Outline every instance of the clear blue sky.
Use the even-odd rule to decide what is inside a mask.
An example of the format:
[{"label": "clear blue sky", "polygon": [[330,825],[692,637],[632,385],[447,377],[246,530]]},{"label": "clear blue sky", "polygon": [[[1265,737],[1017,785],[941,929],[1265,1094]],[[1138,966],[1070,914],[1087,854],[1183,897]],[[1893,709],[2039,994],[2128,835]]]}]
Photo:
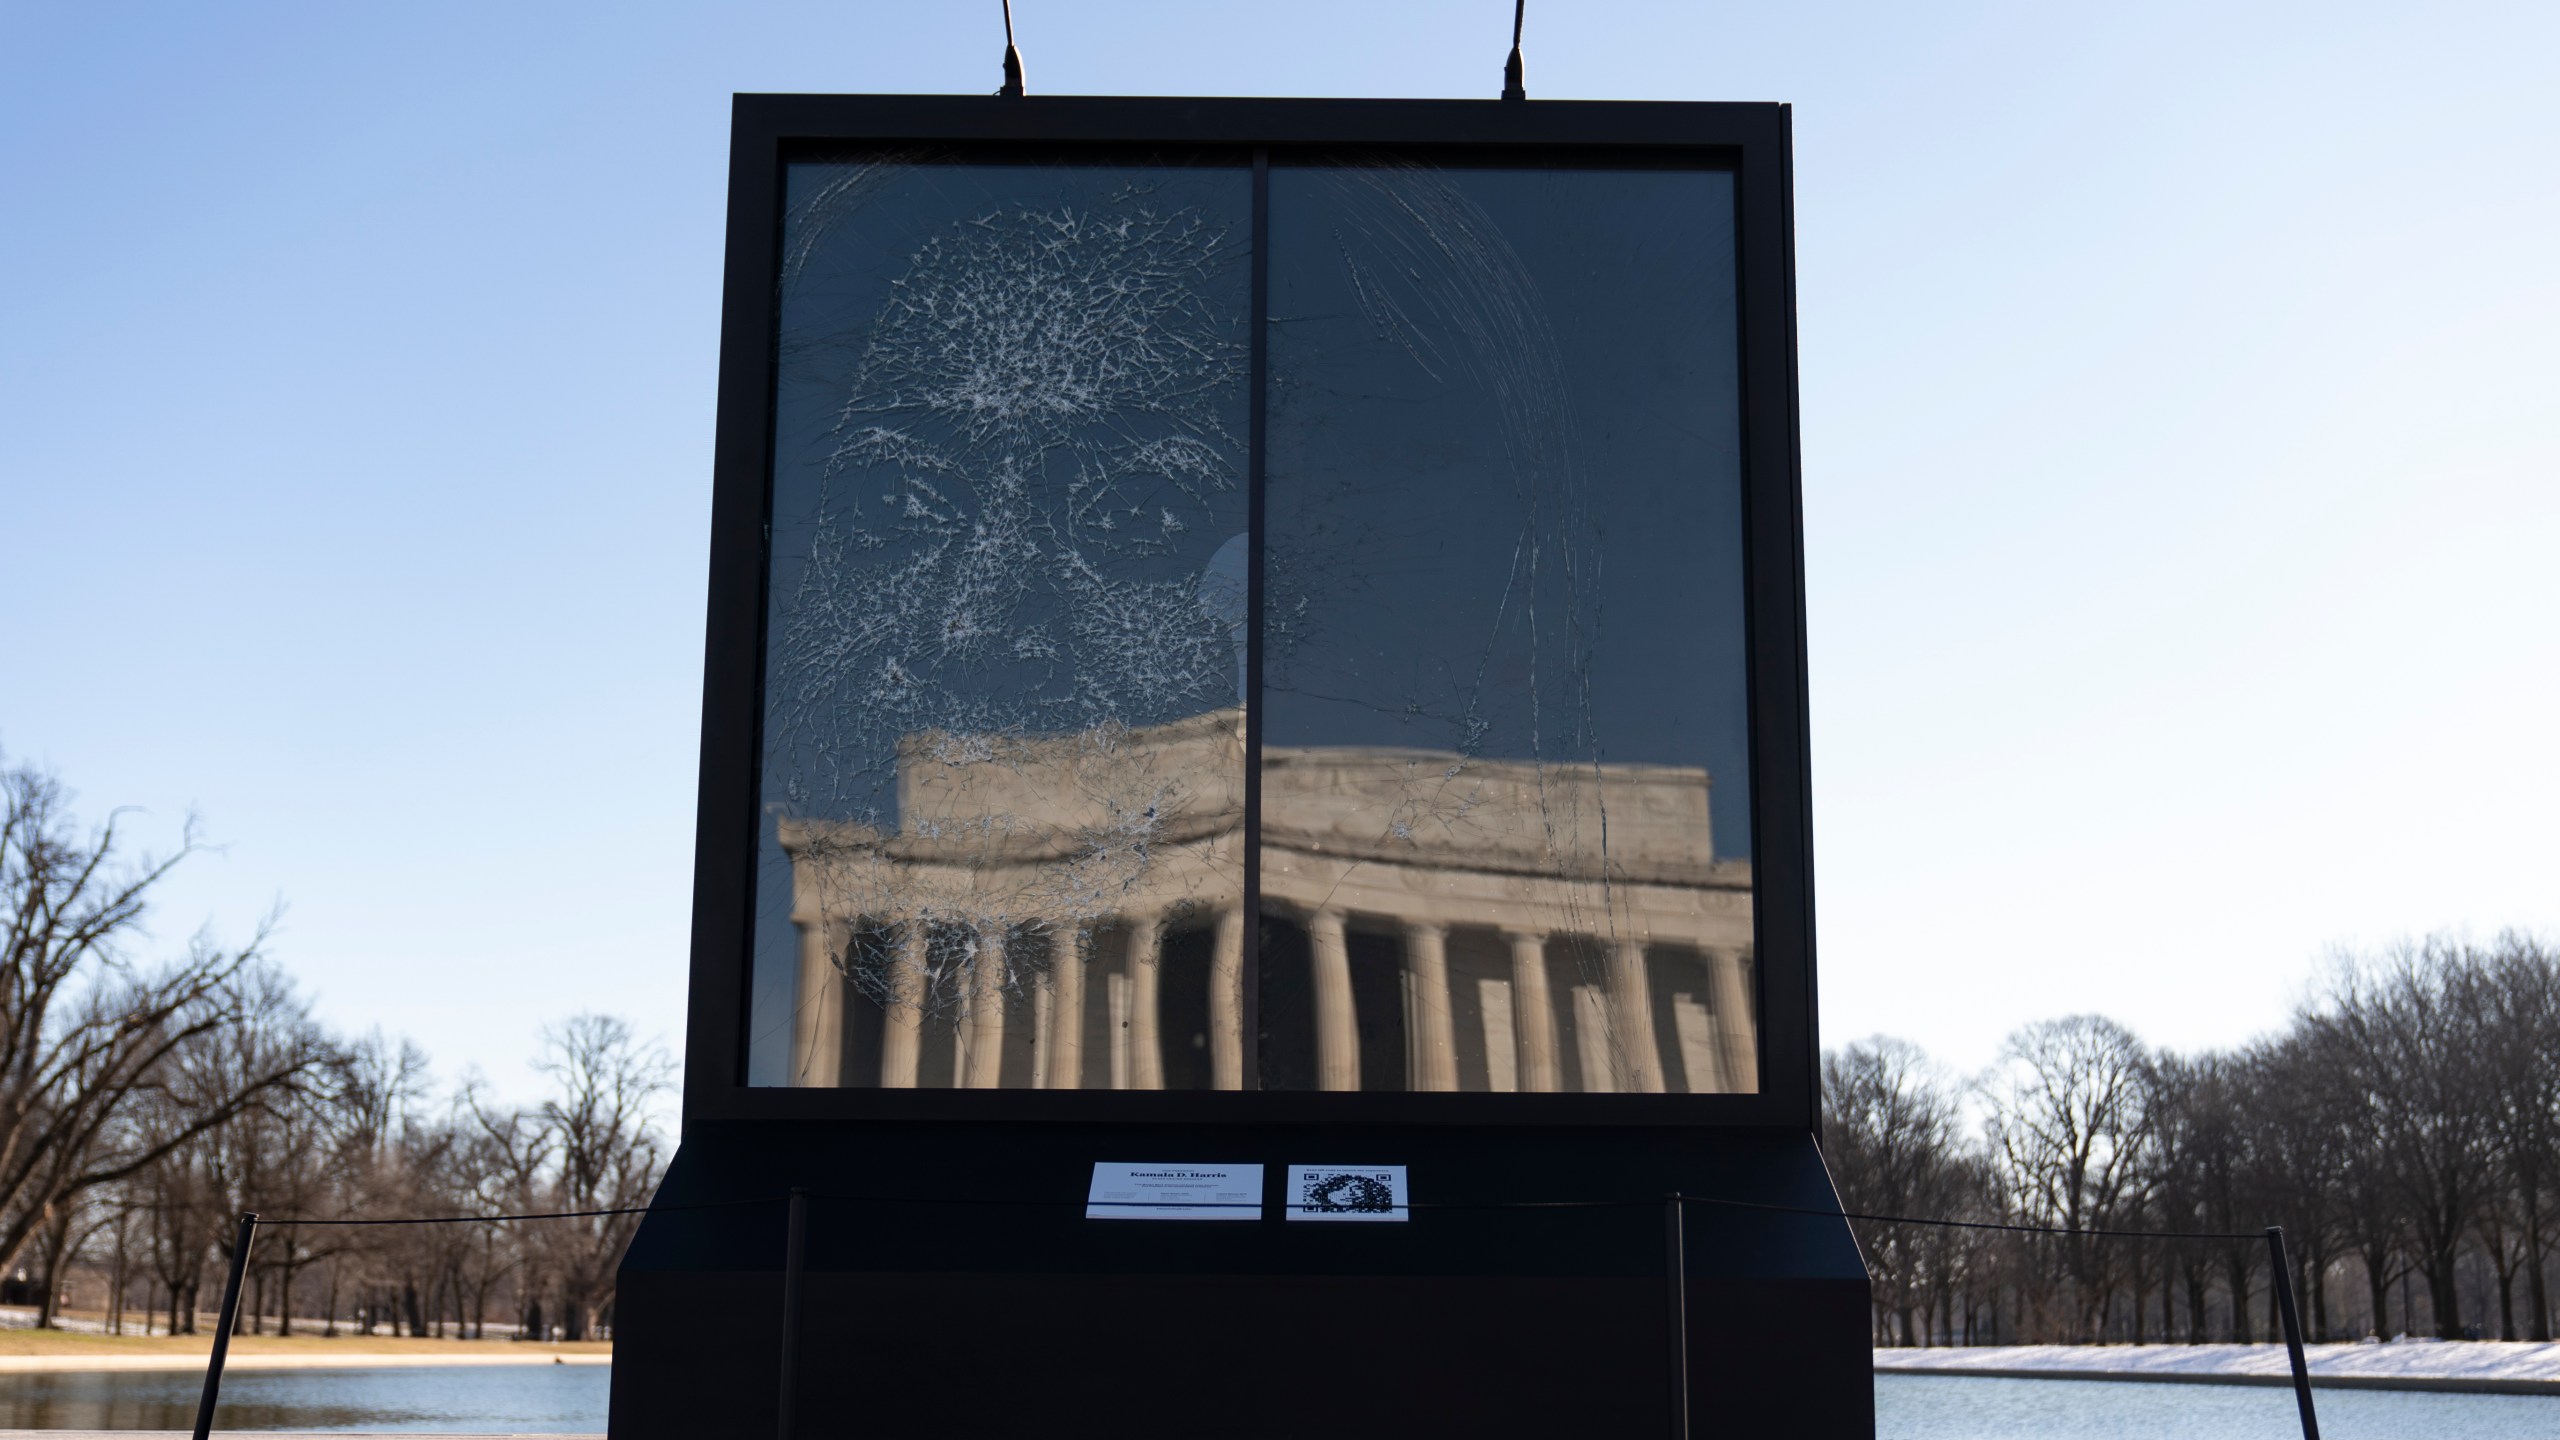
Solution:
[{"label": "clear blue sky", "polygon": [[[1619,4],[1531,5],[1528,79],[1533,96],[1795,102],[1823,1008],[1829,1040],[1891,1029],[1970,1067],[2020,1021],[2098,1008],[2165,1044],[2230,1043],[2278,1022],[2324,947],[2443,927],[2560,926],[2560,83],[2560,5]],[[341,1027],[385,1026],[517,1090],[542,1021],[598,1007],[680,1040],[728,97],[733,90],[987,91],[998,81],[996,4],[146,5],[18,1],[0,20],[0,743],[65,772],[93,813],[123,803],[164,840],[192,803],[227,849],[186,871],[158,922],[171,946],[203,920],[236,937],[276,898],[291,904],[279,951]],[[1507,4],[1018,3],[1031,83],[1040,92],[1488,96],[1499,86]]]}]

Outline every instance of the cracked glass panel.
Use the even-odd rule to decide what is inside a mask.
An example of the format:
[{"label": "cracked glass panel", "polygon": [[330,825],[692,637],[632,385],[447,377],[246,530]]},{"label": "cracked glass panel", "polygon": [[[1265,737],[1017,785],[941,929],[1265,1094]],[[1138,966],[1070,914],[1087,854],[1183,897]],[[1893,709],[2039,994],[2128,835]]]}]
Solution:
[{"label": "cracked glass panel", "polygon": [[1235,1020],[1215,1013],[1240,994],[1250,174],[1243,166],[971,164],[909,155],[789,165],[782,245],[757,893],[748,1037],[750,1082],[760,1085],[1158,1088],[1240,1083]]},{"label": "cracked glass panel", "polygon": [[1694,170],[1525,170],[1349,164],[1274,168],[1271,180],[1259,952],[1260,1082],[1267,1089],[1700,1093],[1757,1090],[1733,185],[1729,174]]}]

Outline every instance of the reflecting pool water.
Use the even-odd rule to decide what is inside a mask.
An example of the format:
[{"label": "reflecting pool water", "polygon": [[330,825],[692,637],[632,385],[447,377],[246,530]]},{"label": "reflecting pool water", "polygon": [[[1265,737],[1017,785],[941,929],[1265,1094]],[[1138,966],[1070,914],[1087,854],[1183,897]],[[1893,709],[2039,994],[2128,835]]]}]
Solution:
[{"label": "reflecting pool water", "polygon": [[[604,1365],[521,1365],[237,1371],[225,1375],[216,1431],[331,1430],[543,1434],[604,1432],[611,1368]],[[0,1374],[0,1429],[109,1429],[182,1430],[191,1428],[202,1384],[200,1371],[130,1371]]]},{"label": "reflecting pool water", "polygon": [[[1876,1379],[1877,1440],[2277,1440],[2297,1440],[2301,1433],[2292,1391],[2273,1387],[1880,1374]],[[2560,1440],[2560,1397],[2322,1389],[2314,1392],[2322,1440],[2451,1440]]]},{"label": "reflecting pool water", "polygon": [[[245,1371],[226,1376],[218,1430],[552,1434],[602,1433],[606,1423],[610,1367],[598,1365]],[[2087,1381],[1882,1375],[1876,1381],[1879,1440],[2294,1440],[2300,1434],[2290,1391],[2278,1388]],[[2560,1398],[2403,1392],[2322,1390],[2318,1402],[2323,1440],[2560,1440]],[[191,1425],[201,1376],[187,1372],[73,1372],[0,1375],[0,1429],[185,1429]]]}]

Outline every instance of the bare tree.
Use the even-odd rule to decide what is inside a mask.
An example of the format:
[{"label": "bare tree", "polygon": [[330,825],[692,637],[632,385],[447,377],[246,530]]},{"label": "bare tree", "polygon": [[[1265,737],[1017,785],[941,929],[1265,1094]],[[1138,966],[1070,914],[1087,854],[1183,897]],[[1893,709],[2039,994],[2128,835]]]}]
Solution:
[{"label": "bare tree", "polygon": [[[625,1020],[593,1013],[576,1016],[544,1031],[545,1055],[538,1067],[557,1087],[540,1118],[550,1157],[553,1204],[563,1210],[599,1210],[645,1206],[663,1171],[663,1154],[649,1111],[671,1082],[675,1066],[660,1048],[638,1042]],[[559,1288],[565,1338],[586,1339],[611,1305],[616,1267],[637,1226],[635,1215],[608,1215],[544,1223],[539,1247]]]},{"label": "bare tree", "polygon": [[2487,1065],[2497,1087],[2490,1113],[2510,1192],[2495,1208],[2512,1210],[2516,1255],[2506,1255],[2507,1236],[2498,1236],[2503,1334],[2513,1339],[2511,1278],[2518,1262],[2526,1278],[2530,1337],[2541,1342],[2553,1338],[2545,1259],[2554,1214],[2551,1191],[2560,1174],[2560,957],[2531,937],[2511,932],[2498,937],[2488,961],[2490,973]]},{"label": "bare tree", "polygon": [[[466,1103],[457,1105],[457,1142],[452,1152],[457,1192],[465,1212],[504,1213],[515,1210],[528,1191],[527,1174],[519,1166],[521,1117],[510,1113],[496,1131],[481,1122],[478,1106]],[[455,1277],[459,1301],[464,1308],[472,1339],[483,1338],[491,1299],[500,1287],[524,1272],[523,1248],[503,1225],[474,1226],[462,1236]]]},{"label": "bare tree", "polygon": [[137,1176],[142,1205],[150,1218],[148,1261],[154,1278],[160,1283],[168,1307],[168,1334],[195,1333],[204,1259],[220,1224],[202,1145],[189,1143],[170,1147]]},{"label": "bare tree", "polygon": [[[2151,1138],[2149,1056],[2128,1030],[2103,1016],[2084,1015],[2030,1025],[2012,1034],[1985,1085],[1992,1147],[2026,1220],[2071,1232],[2126,1227],[2139,1219],[2149,1193]],[[2105,1243],[2066,1235],[2054,1244],[2069,1282],[2073,1339],[2099,1338],[2122,1252]]]},{"label": "bare tree", "polygon": [[[1947,1216],[1961,1208],[1971,1176],[1964,1166],[1957,1101],[1951,1083],[1917,1046],[1891,1037],[1876,1037],[1825,1055],[1823,1152],[1845,1209],[1872,1214]],[[1876,1280],[1879,1314],[1899,1323],[1898,1344],[1923,1343],[1924,1331],[1915,1331],[1915,1311],[1926,1324],[1932,1301],[1944,1300],[1944,1286],[1929,1283],[1950,1278],[1956,1256],[1934,1242],[1946,1233],[1893,1224],[1859,1222],[1854,1226]]]},{"label": "bare tree", "polygon": [[[2188,1058],[2166,1057],[2155,1065],[2153,1129],[2158,1150],[2157,1212],[2173,1217],[2178,1228],[2228,1236],[2245,1235],[2260,1223],[2258,1129],[2251,1111],[2254,1100],[2246,1057],[2219,1052]],[[2209,1272],[2218,1260],[2229,1306],[2228,1337],[2246,1344],[2255,1337],[2248,1302],[2264,1246],[2252,1238],[2182,1242],[2179,1256],[2187,1286],[2190,1342],[2208,1339]]]},{"label": "bare tree", "polygon": [[2343,963],[2334,970],[2325,1002],[2304,1015],[2303,1026],[2327,1038],[2342,1067],[2341,1081],[2368,1103],[2369,1122],[2380,1141],[2380,1156],[2407,1232],[2411,1261],[2424,1277],[2439,1339],[2463,1338],[2458,1267],[2463,1246],[2489,1196],[2493,1172],[2492,1085],[2482,1043],[2491,983],[2477,952],[2450,940],[2432,939],[2394,947],[2372,961]]},{"label": "bare tree", "polygon": [[[464,1092],[463,1103],[474,1128],[470,1151],[475,1160],[477,1189],[492,1213],[530,1213],[548,1204],[551,1193],[547,1172],[550,1149],[550,1129],[539,1114],[491,1105],[476,1084]],[[541,1297],[551,1284],[551,1247],[538,1236],[517,1230],[504,1237],[491,1236],[490,1244],[506,1243],[516,1277],[518,1338],[542,1339],[548,1323],[541,1309]]]},{"label": "bare tree", "polygon": [[0,1022],[0,1266],[10,1265],[64,1206],[91,1188],[136,1175],[190,1140],[228,1122],[263,1091],[298,1078],[318,1057],[309,1046],[287,1046],[224,1092],[198,1094],[184,1123],[150,1132],[116,1125],[137,1094],[163,1082],[165,1064],[188,1041],[243,1023],[272,978],[262,956],[267,925],[244,946],[227,950],[199,935],[180,960],[145,968],[130,955],[154,887],[196,848],[193,823],[176,853],[124,861],[115,817],[85,833],[72,817],[59,779],[21,765],[0,774]]},{"label": "bare tree", "polygon": [[2352,1145],[2347,1117],[2326,1085],[2314,1047],[2296,1031],[2251,1048],[2243,1058],[2256,1177],[2245,1189],[2260,1207],[2254,1223],[2286,1226],[2289,1252],[2296,1265],[2295,1288],[2309,1312],[2306,1321],[2313,1339],[2328,1340],[2333,1332],[2327,1277],[2342,1247],[2351,1243],[2352,1228],[2347,1209],[2349,1192],[2338,1180],[2349,1164]]},{"label": "bare tree", "polygon": [[[2499,1334],[2548,1333],[2554,1186],[2560,1186],[2560,950],[2511,932],[2484,947],[2443,937],[2335,959],[2325,984],[2282,1031],[2236,1050],[2152,1056],[2121,1026],[2087,1015],[2021,1029],[1977,1086],[1986,1114],[1987,1152],[1955,1126],[1925,1056],[1901,1042],[1868,1041],[1825,1056],[1824,1154],[1848,1207],[1951,1218],[2008,1218],[2064,1232],[2051,1238],[1855,1226],[1875,1282],[1877,1343],[1934,1343],[1936,1337],[2145,1341],[2156,1307],[2161,1338],[2250,1340],[2277,1328],[2261,1226],[2285,1224],[2310,1332],[2428,1330],[2448,1340],[2476,1333],[2463,1319],[2496,1310]],[[2093,1230],[2190,1232],[2190,1238],[2094,1237]]]}]

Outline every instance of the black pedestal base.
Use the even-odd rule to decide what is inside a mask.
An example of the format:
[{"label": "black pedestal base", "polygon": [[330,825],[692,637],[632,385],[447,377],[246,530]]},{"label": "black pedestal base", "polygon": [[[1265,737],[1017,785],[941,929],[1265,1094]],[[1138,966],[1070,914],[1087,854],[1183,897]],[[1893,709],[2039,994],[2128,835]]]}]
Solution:
[{"label": "black pedestal base", "polygon": [[[1670,1437],[1677,1394],[1664,1193],[1821,1208],[1835,1203],[1808,1137],[1760,1132],[1599,1128],[1548,1131],[1238,1128],[1211,1144],[1150,1127],[874,1126],[819,1121],[697,1125],[660,1196],[665,1207],[809,1192],[795,1403],[798,1436],[1316,1437],[1337,1434],[1492,1437]],[[1695,1434],[1861,1439],[1873,1435],[1867,1282],[1843,1222],[1818,1217],[1699,1204],[1686,1211],[1686,1385]],[[615,1440],[776,1434],[786,1208],[778,1203],[655,1213],[644,1226],[620,1275],[611,1424]],[[1403,1225],[1286,1222],[1276,1206],[1250,1222],[1084,1220],[1080,1200],[1093,1161],[1265,1163],[1275,1193],[1286,1163],[1409,1164],[1416,1214]],[[1603,1208],[1496,1208],[1513,1201],[1625,1199]]]}]

